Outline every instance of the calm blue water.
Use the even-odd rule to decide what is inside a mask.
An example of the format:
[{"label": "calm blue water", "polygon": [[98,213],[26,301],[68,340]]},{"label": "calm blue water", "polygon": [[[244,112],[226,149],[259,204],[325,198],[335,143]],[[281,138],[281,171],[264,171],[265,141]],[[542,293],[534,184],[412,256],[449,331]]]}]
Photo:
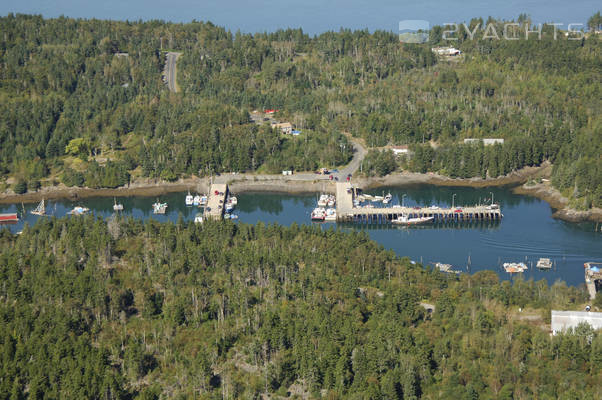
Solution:
[{"label": "calm blue water", "polygon": [[566,25],[570,23],[586,23],[588,18],[601,8],[600,1],[584,0],[570,2],[557,0],[495,0],[491,1],[469,0],[433,0],[429,1],[383,0],[378,2],[362,0],[314,0],[294,1],[256,0],[252,1],[236,0],[225,1],[205,0],[172,0],[168,2],[156,0],[107,0],[103,1],[69,0],[22,0],[22,1],[0,1],[0,14],[5,15],[10,12],[41,14],[47,17],[67,16],[74,17],[125,20],[141,20],[158,19],[176,22],[209,21],[233,31],[254,32],[273,31],[280,28],[301,27],[306,32],[313,34],[341,28],[398,31],[399,20],[427,20],[431,25],[467,21],[474,17],[512,19],[523,13],[529,14],[534,22],[558,22]]},{"label": "calm blue water", "polygon": [[[493,194],[496,203],[500,204],[505,218],[499,223],[491,223],[436,225],[416,227],[394,227],[390,225],[372,225],[348,224],[338,225],[339,229],[348,230],[357,229],[366,231],[371,238],[401,256],[408,256],[413,260],[429,263],[438,261],[452,264],[457,269],[467,271],[469,255],[471,260],[470,272],[486,269],[496,270],[504,279],[509,277],[500,267],[502,262],[519,261],[527,262],[530,267],[524,278],[546,279],[550,282],[561,279],[572,285],[583,284],[583,263],[587,261],[602,262],[602,233],[596,233],[593,223],[572,224],[551,218],[552,211],[548,204],[538,199],[514,194],[503,188],[446,188],[423,185],[389,189],[394,196],[393,204],[399,204],[404,193],[406,205],[430,205],[449,206],[455,192],[455,205],[467,205],[479,203]],[[316,203],[316,195],[293,195],[258,193],[248,193],[237,196],[239,200],[236,212],[242,222],[253,223],[310,224],[309,216]],[[159,197],[161,201],[169,204],[167,215],[151,215],[151,205],[157,198],[131,197],[117,199],[125,206],[125,214],[144,219],[151,217],[159,221],[176,221],[180,215],[186,220],[192,220],[199,209],[184,206],[185,193],[176,193]],[[113,214],[112,208],[114,200],[110,198],[91,198],[76,202],[66,200],[50,202],[47,209],[50,214],[63,216],[76,205],[83,205],[93,210],[95,214],[107,217]],[[24,223],[33,224],[39,218],[28,213],[37,205],[29,204],[24,206],[27,213],[25,220],[7,227],[14,232],[23,229]],[[550,258],[556,263],[552,271],[539,271],[533,266],[541,256]],[[0,205],[0,212],[21,212],[22,205]],[[338,227],[333,223],[322,223],[323,229]],[[381,189],[371,194],[383,194]]]}]

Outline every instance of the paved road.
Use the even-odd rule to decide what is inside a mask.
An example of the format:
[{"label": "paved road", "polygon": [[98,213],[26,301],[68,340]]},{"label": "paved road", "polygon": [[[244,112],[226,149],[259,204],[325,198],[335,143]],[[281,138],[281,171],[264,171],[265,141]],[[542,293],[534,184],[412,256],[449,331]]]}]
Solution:
[{"label": "paved road", "polygon": [[351,161],[347,166],[340,170],[338,175],[340,180],[346,178],[348,174],[354,174],[358,171],[363,160],[368,150],[356,139],[348,135],[349,140],[353,143],[354,149],[354,153],[353,157]]},{"label": "paved road", "polygon": [[167,84],[170,91],[174,92],[178,91],[176,80],[176,66],[177,58],[182,54],[175,52],[168,52],[166,56],[166,62],[164,72],[164,79]]}]

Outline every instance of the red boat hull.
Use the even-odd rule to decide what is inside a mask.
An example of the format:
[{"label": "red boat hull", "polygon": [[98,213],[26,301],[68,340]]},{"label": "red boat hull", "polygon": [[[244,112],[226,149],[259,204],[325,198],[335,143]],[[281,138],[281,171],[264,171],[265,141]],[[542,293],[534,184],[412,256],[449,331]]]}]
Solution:
[{"label": "red boat hull", "polygon": [[10,213],[8,214],[0,214],[0,223],[7,222],[18,222],[18,217],[16,213]]}]

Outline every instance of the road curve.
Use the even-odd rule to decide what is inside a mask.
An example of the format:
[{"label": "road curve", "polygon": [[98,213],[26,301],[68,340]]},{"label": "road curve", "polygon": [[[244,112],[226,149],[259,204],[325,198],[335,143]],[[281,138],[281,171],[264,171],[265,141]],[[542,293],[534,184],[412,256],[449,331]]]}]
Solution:
[{"label": "road curve", "polygon": [[358,139],[354,138],[350,135],[346,135],[353,144],[354,150],[354,154],[352,159],[350,163],[339,171],[339,179],[344,179],[350,174],[354,174],[359,169],[362,162],[367,152],[367,150]]},{"label": "road curve", "polygon": [[166,55],[166,61],[164,70],[163,74],[163,78],[167,85],[169,90],[173,92],[177,92],[178,88],[176,80],[176,72],[177,58],[182,54],[177,52],[168,52]]}]

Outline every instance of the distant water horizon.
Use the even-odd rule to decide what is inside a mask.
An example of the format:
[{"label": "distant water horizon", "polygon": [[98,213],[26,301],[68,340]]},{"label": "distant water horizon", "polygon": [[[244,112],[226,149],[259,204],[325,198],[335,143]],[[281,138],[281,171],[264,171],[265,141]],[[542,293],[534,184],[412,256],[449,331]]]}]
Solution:
[{"label": "distant water horizon", "polygon": [[235,0],[226,1],[172,0],[168,2],[155,0],[103,1],[56,0],[51,2],[43,0],[24,0],[17,2],[0,2],[0,15],[5,16],[10,13],[39,14],[47,18],[63,16],[77,18],[139,21],[160,20],[177,23],[185,23],[195,21],[208,21],[234,32],[239,31],[247,33],[268,32],[289,28],[302,28],[304,32],[313,35],[329,31],[337,31],[342,28],[355,30],[362,29],[398,32],[400,20],[425,20],[432,26],[451,22],[462,23],[474,18],[516,19],[520,14],[528,14],[534,23],[560,23],[564,25],[580,23],[586,25],[590,16],[602,9],[599,1],[585,0],[571,2],[556,0],[509,0],[505,1],[451,0],[412,1],[404,0],[383,0],[378,2],[362,0],[324,0],[286,1],[262,0],[249,1]]}]

